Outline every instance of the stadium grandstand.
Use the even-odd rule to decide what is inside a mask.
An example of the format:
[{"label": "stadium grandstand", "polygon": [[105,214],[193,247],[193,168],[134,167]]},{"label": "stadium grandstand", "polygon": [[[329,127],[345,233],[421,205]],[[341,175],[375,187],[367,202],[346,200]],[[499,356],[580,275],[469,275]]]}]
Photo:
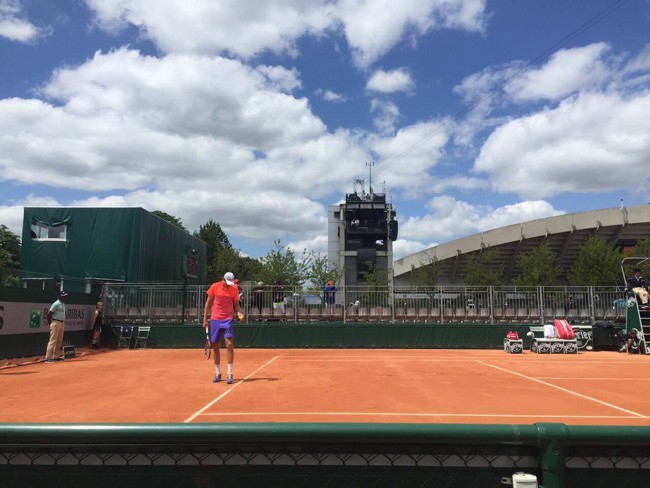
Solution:
[{"label": "stadium grandstand", "polygon": [[394,284],[399,285],[412,285],[412,276],[415,270],[436,263],[438,270],[437,285],[463,285],[464,271],[469,259],[474,255],[488,248],[498,250],[498,256],[493,263],[494,268],[502,267],[507,283],[519,274],[518,256],[528,252],[544,242],[558,257],[557,262],[564,276],[573,263],[577,252],[586,240],[593,236],[599,236],[613,245],[622,249],[631,248],[640,240],[650,235],[650,204],[636,206],[613,208],[562,215],[515,224],[479,233],[438,245],[394,261]]}]

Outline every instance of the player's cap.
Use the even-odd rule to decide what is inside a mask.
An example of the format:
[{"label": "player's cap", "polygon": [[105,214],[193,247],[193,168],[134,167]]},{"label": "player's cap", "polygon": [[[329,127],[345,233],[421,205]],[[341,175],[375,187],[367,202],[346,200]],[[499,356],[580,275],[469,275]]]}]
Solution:
[{"label": "player's cap", "polygon": [[228,285],[233,285],[235,282],[235,277],[233,273],[232,272],[228,272],[224,274],[224,279]]},{"label": "player's cap", "polygon": [[68,295],[66,292],[62,291],[61,291],[59,292],[58,293],[58,297],[64,297]]}]

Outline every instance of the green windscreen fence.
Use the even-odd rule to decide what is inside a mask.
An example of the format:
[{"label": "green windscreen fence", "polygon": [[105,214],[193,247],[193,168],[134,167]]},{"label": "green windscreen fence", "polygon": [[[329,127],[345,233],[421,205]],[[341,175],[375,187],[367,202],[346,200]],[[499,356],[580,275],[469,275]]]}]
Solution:
[{"label": "green windscreen fence", "polygon": [[506,485],[516,472],[535,475],[543,488],[576,487],[650,487],[650,427],[590,427],[559,424],[506,425],[355,424],[235,423],[214,424],[46,425],[42,424],[0,425],[0,485],[15,487],[51,486],[134,487],[150,486],[173,487],[233,486],[242,487],[464,487],[494,487]]}]

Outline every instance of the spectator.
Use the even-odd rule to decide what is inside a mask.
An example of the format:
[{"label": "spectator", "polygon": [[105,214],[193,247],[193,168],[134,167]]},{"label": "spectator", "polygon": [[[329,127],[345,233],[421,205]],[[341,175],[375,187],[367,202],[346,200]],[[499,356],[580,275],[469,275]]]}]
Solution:
[{"label": "spectator", "polygon": [[614,309],[617,316],[622,314],[625,310],[627,306],[626,304],[626,300],[622,298],[617,298],[619,299],[614,300],[612,309],[613,308]]},{"label": "spectator", "polygon": [[45,360],[46,363],[52,363],[57,361],[60,359],[56,355],[62,346],[64,331],[64,324],[66,311],[65,300],[67,293],[61,290],[58,294],[58,298],[51,306],[46,316],[50,329],[50,336],[46,351]]},{"label": "spectator", "polygon": [[284,314],[285,309],[284,298],[284,290],[279,280],[275,280],[272,286],[272,296],[274,313],[279,313]]},{"label": "spectator", "polygon": [[332,280],[329,280],[323,288],[322,290],[324,295],[325,307],[328,312],[331,313],[334,311],[336,300],[335,296],[337,289]]},{"label": "spectator", "polygon": [[263,281],[259,281],[252,294],[252,306],[257,312],[260,316],[262,313],[262,308],[264,308],[264,304],[265,300],[264,299],[265,289]]}]

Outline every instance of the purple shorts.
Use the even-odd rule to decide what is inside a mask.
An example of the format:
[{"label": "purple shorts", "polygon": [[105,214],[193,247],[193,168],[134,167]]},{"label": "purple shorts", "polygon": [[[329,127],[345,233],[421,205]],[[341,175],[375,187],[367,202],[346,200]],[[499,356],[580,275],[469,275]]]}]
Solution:
[{"label": "purple shorts", "polygon": [[210,342],[213,343],[220,342],[222,338],[229,338],[234,339],[234,329],[233,325],[234,321],[231,317],[231,319],[217,320],[210,320],[209,325],[209,332]]}]

